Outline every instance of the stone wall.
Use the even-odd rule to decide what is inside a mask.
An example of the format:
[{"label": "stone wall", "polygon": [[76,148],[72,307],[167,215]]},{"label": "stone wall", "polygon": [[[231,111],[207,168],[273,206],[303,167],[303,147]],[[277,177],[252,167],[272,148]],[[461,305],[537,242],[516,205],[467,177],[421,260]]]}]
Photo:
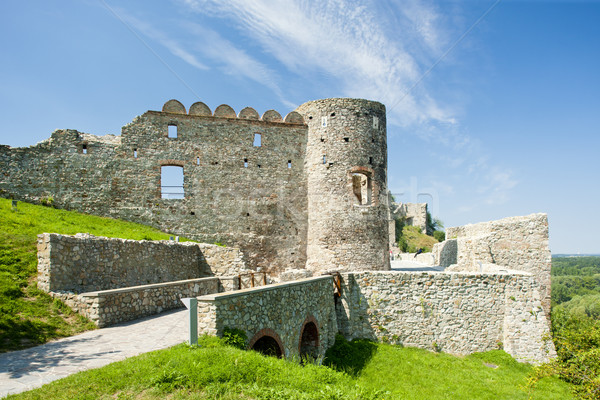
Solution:
[{"label": "stone wall", "polygon": [[[494,264],[512,270],[529,272],[533,274],[540,285],[540,291],[545,312],[548,316],[550,312],[550,288],[551,253],[549,247],[548,224],[547,215],[540,213],[526,216],[506,218],[499,220],[446,229],[446,237],[452,240],[456,240],[456,261],[451,259],[454,254],[450,250],[446,254],[447,258],[441,257],[440,264],[458,264],[451,269],[458,271],[480,271],[479,263],[486,264]],[[444,244],[442,248],[448,245]]]},{"label": "stone wall", "polygon": [[[307,204],[304,165],[307,135],[307,128],[299,114],[292,112],[284,119],[275,111],[267,111],[261,119],[251,108],[242,110],[238,117],[229,106],[221,106],[213,113],[201,103],[193,104],[188,114],[180,103],[169,100],[161,112],[149,111],[122,128],[121,136],[108,135],[100,137],[72,130],[56,130],[48,140],[26,148],[0,147],[0,196],[34,202],[50,195],[57,207],[143,223],[177,235],[208,243],[221,243],[240,248],[246,253],[249,268],[275,271],[288,267],[303,268],[306,261]],[[184,199],[170,199],[161,197],[161,169],[164,165],[182,167]],[[177,126],[177,137],[168,137],[169,126]],[[254,146],[255,135],[261,135],[261,146]]]},{"label": "stone wall", "polygon": [[392,217],[397,218],[403,218],[406,226],[418,226],[423,234],[428,234],[427,225],[427,203],[394,203],[396,202],[390,204],[390,209]]},{"label": "stone wall", "polygon": [[245,330],[251,345],[264,335],[275,336],[283,348],[283,355],[287,357],[299,354],[299,345],[303,327],[309,321],[315,322],[318,330],[318,355],[322,356],[327,348],[333,345],[337,331],[336,314],[333,299],[333,285],[331,276],[324,276],[276,284],[250,289],[198,297],[199,333],[222,335],[225,327]]},{"label": "stone wall", "polygon": [[74,236],[44,233],[38,236],[38,286],[44,291],[67,291],[79,293],[115,289],[134,286],[198,278],[216,275],[224,275],[232,267],[230,274],[239,273],[244,267],[242,253],[237,249],[189,242],[159,241],[140,241],[99,237],[85,234],[79,234]]},{"label": "stone wall", "polygon": [[337,319],[340,331],[348,338],[368,338],[456,354],[467,354],[495,349],[502,347],[519,361],[538,363],[546,361],[555,354],[552,342],[543,339],[549,332],[546,315],[543,309],[536,278],[530,274],[510,274],[504,273],[488,274],[417,272],[378,272],[343,273],[342,297],[337,304]]},{"label": "stone wall", "polygon": [[206,294],[219,292],[234,285],[237,278],[217,277],[193,279],[180,281],[130,287],[77,294],[73,293],[55,292],[49,293],[54,297],[59,298],[74,310],[90,319],[99,327],[103,327],[156,314],[164,311],[184,307],[180,298],[200,296]]}]

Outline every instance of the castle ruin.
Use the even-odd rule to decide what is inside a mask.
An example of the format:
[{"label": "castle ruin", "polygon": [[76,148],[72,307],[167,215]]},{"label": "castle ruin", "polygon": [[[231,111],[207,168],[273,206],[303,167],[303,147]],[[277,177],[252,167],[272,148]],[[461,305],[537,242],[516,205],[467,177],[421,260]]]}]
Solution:
[{"label": "castle ruin", "polygon": [[[449,230],[448,240],[436,247],[437,263],[448,267],[448,272],[411,272],[391,270],[389,257],[391,216],[387,185],[386,107],[378,102],[359,99],[326,99],[307,102],[284,117],[272,109],[260,116],[252,107],[238,112],[224,104],[211,111],[203,102],[194,103],[188,110],[177,100],[169,100],[160,111],[148,111],[122,128],[121,136],[96,136],[72,130],[56,130],[49,139],[28,148],[0,147],[0,196],[36,203],[51,197],[57,207],[138,222],[205,243],[224,243],[231,252],[204,245],[158,244],[43,234],[38,241],[40,286],[103,325],[175,307],[180,296],[198,296],[200,332],[220,334],[229,326],[247,331],[251,347],[266,340],[282,355],[303,354],[322,355],[339,331],[349,338],[365,337],[462,354],[502,347],[519,360],[541,362],[554,355],[552,343],[547,341],[549,306],[549,260],[547,219],[543,214],[472,228]],[[241,272],[264,272],[281,283],[240,290]],[[166,168],[174,168],[182,177],[182,184],[173,188],[163,182]],[[157,262],[141,266],[122,262],[130,256],[141,260],[148,251]],[[307,278],[284,283],[289,271],[302,271]],[[101,257],[89,257],[98,254],[120,255],[108,263]],[[175,257],[178,268],[167,268]],[[148,281],[139,278],[143,273],[153,277]],[[84,246],[95,251],[81,253]]]}]

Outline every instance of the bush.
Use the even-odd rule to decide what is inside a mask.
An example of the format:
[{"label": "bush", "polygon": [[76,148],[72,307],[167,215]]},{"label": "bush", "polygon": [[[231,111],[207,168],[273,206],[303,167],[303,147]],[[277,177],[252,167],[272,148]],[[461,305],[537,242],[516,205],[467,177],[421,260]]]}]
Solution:
[{"label": "bush", "polygon": [[445,232],[443,231],[438,230],[433,232],[433,237],[439,242],[443,242],[445,239]]},{"label": "bush", "polygon": [[231,328],[225,327],[223,333],[223,339],[226,344],[239,349],[245,350],[247,345],[247,336],[244,330],[235,328]]}]

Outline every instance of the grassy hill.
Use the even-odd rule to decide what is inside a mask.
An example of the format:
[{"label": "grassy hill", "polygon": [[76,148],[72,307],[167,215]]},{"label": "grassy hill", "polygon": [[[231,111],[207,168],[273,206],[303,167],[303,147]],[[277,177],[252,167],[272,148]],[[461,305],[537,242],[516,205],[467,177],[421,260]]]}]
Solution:
[{"label": "grassy hill", "polygon": [[86,232],[99,236],[115,237],[129,239],[151,239],[156,240],[169,239],[169,235],[143,225],[56,209],[19,202],[16,210],[12,209],[10,200],[0,199],[0,352],[19,349],[43,343],[55,338],[69,336],[95,327],[90,321],[73,312],[61,302],[53,299],[45,293],[37,289],[36,283],[37,269],[37,251],[36,247],[37,235],[43,232],[69,234]]},{"label": "grassy hill", "polygon": [[245,351],[224,345],[222,340],[212,337],[200,337],[199,347],[189,347],[183,344],[169,349],[145,354],[97,369],[79,373],[32,391],[7,397],[11,399],[279,399],[333,400],[406,399],[495,399],[545,399],[572,399],[568,384],[553,377],[542,378],[532,386],[528,384],[528,376],[532,370],[531,366],[518,363],[504,352],[499,350],[459,358],[445,354],[360,340],[349,343],[339,338],[327,355],[324,366],[266,357],[252,351]]}]

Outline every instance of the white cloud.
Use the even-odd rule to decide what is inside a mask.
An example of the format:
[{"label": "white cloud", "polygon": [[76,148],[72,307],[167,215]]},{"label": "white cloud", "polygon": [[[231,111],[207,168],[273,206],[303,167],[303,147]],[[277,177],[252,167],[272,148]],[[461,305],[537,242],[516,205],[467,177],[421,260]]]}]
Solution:
[{"label": "white cloud", "polygon": [[[407,93],[410,88],[420,79],[425,68],[419,64],[418,59],[430,59],[437,56],[439,35],[435,23],[438,17],[433,8],[413,1],[398,25],[381,23],[388,16],[377,12],[378,8],[366,0],[334,0],[315,2],[284,0],[275,2],[266,0],[233,0],[225,2],[214,0],[183,0],[183,4],[197,12],[230,19],[243,34],[254,38],[259,45],[289,70],[306,77],[316,74],[323,74],[332,82],[329,93],[340,91],[343,96],[368,98],[381,101],[390,107],[390,122],[405,126],[432,121],[437,122],[454,123],[452,115],[437,103],[423,88]],[[427,46],[413,48],[411,40],[417,35]],[[426,55],[414,55],[415,51],[427,51]],[[383,29],[394,25],[394,31]]]}]

